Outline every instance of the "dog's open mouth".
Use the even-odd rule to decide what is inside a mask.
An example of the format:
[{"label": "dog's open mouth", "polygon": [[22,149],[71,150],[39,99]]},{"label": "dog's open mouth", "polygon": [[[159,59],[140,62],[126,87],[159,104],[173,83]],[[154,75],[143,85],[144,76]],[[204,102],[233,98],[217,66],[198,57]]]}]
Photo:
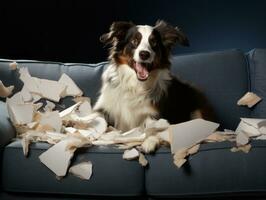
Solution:
[{"label": "dog's open mouth", "polygon": [[152,64],[148,63],[146,63],[134,62],[133,66],[134,65],[135,72],[136,70],[137,77],[140,81],[144,81],[148,79],[149,75],[149,71],[151,70]]}]

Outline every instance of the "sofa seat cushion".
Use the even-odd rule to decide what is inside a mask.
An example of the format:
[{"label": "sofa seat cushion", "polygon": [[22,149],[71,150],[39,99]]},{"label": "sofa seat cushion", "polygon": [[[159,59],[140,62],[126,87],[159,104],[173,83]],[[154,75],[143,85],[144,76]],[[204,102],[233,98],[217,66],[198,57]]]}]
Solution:
[{"label": "sofa seat cushion", "polygon": [[227,142],[202,144],[198,153],[190,157],[188,162],[186,163],[179,169],[173,164],[173,158],[168,148],[161,148],[155,155],[148,156],[149,168],[145,173],[146,189],[147,194],[152,196],[171,197],[183,197],[203,195],[224,195],[232,193],[259,192],[266,192],[266,169],[266,141],[256,140],[258,141],[252,141],[252,150],[248,153],[239,152],[233,153],[230,150],[234,143]]},{"label": "sofa seat cushion", "polygon": [[39,160],[38,156],[51,146],[45,143],[38,143],[30,145],[30,152],[28,158],[24,157],[20,141],[16,141],[5,147],[3,155],[3,165],[2,172],[3,190],[7,192],[22,192],[58,194],[73,194],[103,196],[138,196],[142,194],[144,190],[144,170],[137,161],[127,161],[122,158],[123,150],[120,150],[113,147],[93,147],[86,149],[80,149],[74,153],[75,155],[72,160],[72,164],[75,164],[84,161],[90,160],[93,165],[93,173],[90,180],[83,180],[74,176],[69,174],[61,180],[57,180],[55,174],[51,171],[43,164]]},{"label": "sofa seat cushion", "polygon": [[263,100],[252,108],[252,114],[251,112],[252,117],[259,118],[266,118],[266,49],[254,49],[248,53],[248,57],[250,70],[251,74],[251,91],[255,93],[260,96]]},{"label": "sofa seat cushion", "polygon": [[217,121],[221,124],[221,128],[235,129],[240,121],[239,117],[249,117],[250,112],[248,108],[237,106],[237,100],[243,96],[249,89],[249,80],[248,67],[245,55],[241,50],[230,50],[213,52],[182,55],[174,56],[172,62],[172,71],[181,79],[189,82],[193,84],[204,92],[214,109],[214,111],[217,117]]}]

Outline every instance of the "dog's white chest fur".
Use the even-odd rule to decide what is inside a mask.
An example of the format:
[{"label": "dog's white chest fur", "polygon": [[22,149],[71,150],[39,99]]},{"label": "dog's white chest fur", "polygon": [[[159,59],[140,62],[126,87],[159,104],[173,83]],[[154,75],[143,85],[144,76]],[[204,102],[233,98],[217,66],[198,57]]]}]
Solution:
[{"label": "dog's white chest fur", "polygon": [[94,108],[95,110],[102,109],[106,111],[114,122],[114,126],[122,131],[126,131],[141,125],[147,117],[158,115],[156,109],[152,106],[151,99],[148,97],[150,90],[145,86],[150,83],[146,82],[145,83],[138,81],[135,71],[126,65],[114,66],[116,65],[110,65],[106,70],[103,75],[103,84],[100,96]]}]

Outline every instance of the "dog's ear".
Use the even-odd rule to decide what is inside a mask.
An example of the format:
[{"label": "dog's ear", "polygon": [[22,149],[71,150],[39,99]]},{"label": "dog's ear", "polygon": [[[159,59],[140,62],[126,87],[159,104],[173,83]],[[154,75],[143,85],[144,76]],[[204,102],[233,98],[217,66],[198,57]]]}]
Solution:
[{"label": "dog's ear", "polygon": [[126,35],[128,30],[132,27],[136,25],[131,22],[127,22],[120,21],[116,22],[113,22],[108,33],[104,34],[100,37],[100,41],[104,43],[105,44],[111,44],[116,40],[120,41],[124,39]]},{"label": "dog's ear", "polygon": [[174,27],[168,24],[164,21],[162,20],[160,20],[156,22],[155,29],[156,30],[160,33],[163,43],[164,46],[169,49],[173,49],[172,48],[176,43],[178,43],[183,46],[189,46],[189,41],[187,37],[178,27]]}]

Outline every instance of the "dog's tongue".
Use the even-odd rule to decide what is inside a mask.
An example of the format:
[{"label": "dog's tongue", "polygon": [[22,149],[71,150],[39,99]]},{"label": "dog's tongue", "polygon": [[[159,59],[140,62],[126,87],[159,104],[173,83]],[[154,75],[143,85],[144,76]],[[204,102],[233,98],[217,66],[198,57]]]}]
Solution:
[{"label": "dog's tongue", "polygon": [[140,63],[136,62],[136,67],[135,67],[137,74],[137,75],[140,80],[146,80],[148,78],[149,74],[149,73],[145,66],[144,66]]}]

